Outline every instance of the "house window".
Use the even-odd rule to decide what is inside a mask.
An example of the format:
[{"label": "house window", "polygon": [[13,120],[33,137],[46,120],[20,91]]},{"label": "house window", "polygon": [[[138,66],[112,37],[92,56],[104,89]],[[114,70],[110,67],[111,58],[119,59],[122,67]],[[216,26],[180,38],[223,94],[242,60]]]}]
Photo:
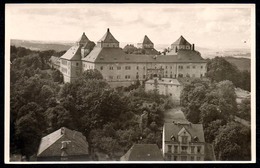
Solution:
[{"label": "house window", "polygon": [[197,146],[197,153],[201,153],[201,146]]},{"label": "house window", "polygon": [[136,69],[139,70],[139,66],[137,66]]},{"label": "house window", "polygon": [[174,156],[174,161],[177,161],[177,156]]},{"label": "house window", "polygon": [[191,146],[191,153],[195,153],[194,152],[195,147],[193,146]]},{"label": "house window", "polygon": [[130,75],[125,75],[125,79],[130,79]]},{"label": "house window", "polygon": [[187,156],[181,156],[181,161],[187,161]]},{"label": "house window", "polygon": [[199,157],[197,157],[197,161],[200,161],[202,159]]},{"label": "house window", "polygon": [[103,70],[103,66],[102,67],[101,65],[100,70]]},{"label": "house window", "polygon": [[76,66],[80,65],[78,64],[80,63],[76,63]]},{"label": "house window", "polygon": [[167,69],[167,65],[165,68]]},{"label": "house window", "polygon": [[147,78],[145,77],[147,76],[143,75],[143,79]]},{"label": "house window", "polygon": [[182,152],[187,152],[187,146],[181,146]]},{"label": "house window", "polygon": [[168,153],[172,153],[172,145],[168,145]]},{"label": "house window", "polygon": [[120,79],[122,77],[119,75],[117,75],[117,79]]},{"label": "house window", "polygon": [[203,66],[201,66],[201,69],[203,69]]},{"label": "house window", "polygon": [[118,65],[117,70],[121,70],[121,66],[119,66]]},{"label": "house window", "polygon": [[174,147],[174,153],[178,153],[178,146],[176,144]]},{"label": "house window", "polygon": [[187,66],[187,69],[190,69],[190,66]]},{"label": "house window", "polygon": [[178,77],[181,77],[179,78],[183,77],[183,74],[178,74]]},{"label": "house window", "polygon": [[113,66],[110,66],[109,69],[112,70],[113,70]]},{"label": "house window", "polygon": [[125,70],[130,70],[132,68],[129,66],[125,66]]},{"label": "house window", "polygon": [[136,79],[139,79],[139,75],[136,75]]},{"label": "house window", "polygon": [[187,144],[188,138],[187,136],[182,136],[182,142],[183,144]]},{"label": "house window", "polygon": [[113,76],[109,76],[109,79],[113,79]]},{"label": "house window", "polygon": [[172,69],[172,66],[170,66],[170,69]]},{"label": "house window", "polygon": [[197,68],[195,67],[197,66],[193,66],[193,69]]},{"label": "house window", "polygon": [[144,65],[143,70],[145,70],[145,66]]},{"label": "house window", "polygon": [[191,161],[194,161],[194,156],[191,156]]}]

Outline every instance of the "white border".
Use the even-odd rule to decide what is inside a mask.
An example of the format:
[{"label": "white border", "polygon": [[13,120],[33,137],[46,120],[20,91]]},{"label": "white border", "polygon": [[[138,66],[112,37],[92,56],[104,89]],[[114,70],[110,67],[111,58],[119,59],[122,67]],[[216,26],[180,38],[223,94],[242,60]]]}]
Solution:
[{"label": "white border", "polygon": [[251,157],[252,161],[189,161],[184,161],[186,162],[178,161],[153,161],[149,162],[139,161],[133,161],[129,162],[125,161],[96,161],[74,162],[68,162],[64,161],[60,162],[12,162],[9,161],[9,141],[10,139],[9,134],[10,130],[9,128],[10,116],[8,112],[10,112],[10,39],[10,35],[8,31],[8,27],[10,20],[6,14],[5,17],[5,116],[5,147],[4,151],[5,157],[4,159],[6,164],[68,164],[123,164],[146,163],[151,163],[160,164],[164,163],[183,164],[191,163],[198,164],[206,164],[204,163],[213,164],[220,163],[224,164],[229,163],[256,163],[256,104],[255,94],[256,96],[255,75],[255,59],[256,55],[255,50],[256,39],[255,29],[256,25],[255,14],[255,4],[142,4],[144,3],[138,4],[81,4],[75,3],[77,4],[29,4],[5,4],[5,8],[9,6],[23,7],[34,6],[38,6],[44,8],[57,8],[55,7],[63,8],[72,7],[77,8],[81,8],[85,6],[99,6],[110,7],[119,6],[140,7],[143,5],[151,7],[165,6],[174,5],[174,7],[179,8],[185,6],[185,8],[200,8],[204,7],[211,8],[229,8],[233,7],[238,8],[251,8]]}]

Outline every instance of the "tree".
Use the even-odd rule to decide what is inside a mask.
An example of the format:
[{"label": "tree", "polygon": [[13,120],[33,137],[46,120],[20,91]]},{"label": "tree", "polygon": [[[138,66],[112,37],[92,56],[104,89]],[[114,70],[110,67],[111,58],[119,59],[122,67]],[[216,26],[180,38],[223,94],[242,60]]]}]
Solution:
[{"label": "tree", "polygon": [[85,71],[84,71],[81,76],[81,79],[85,80],[94,79],[103,79],[103,77],[101,73],[96,69],[92,70],[93,69],[89,69]]},{"label": "tree", "polygon": [[216,156],[218,160],[227,160],[231,161],[236,160],[250,160],[251,157],[250,152],[251,147],[250,142],[250,129],[246,128],[239,124],[234,122],[229,122],[228,124],[221,127],[220,126],[219,132],[214,141],[215,149]]},{"label": "tree", "polygon": [[238,110],[236,114],[237,116],[246,120],[250,121],[251,113],[251,103],[250,99],[243,99],[241,103],[241,104],[238,105]]},{"label": "tree", "polygon": [[56,70],[56,69],[52,71],[51,75],[54,82],[63,83],[63,77],[62,73],[58,70]]}]

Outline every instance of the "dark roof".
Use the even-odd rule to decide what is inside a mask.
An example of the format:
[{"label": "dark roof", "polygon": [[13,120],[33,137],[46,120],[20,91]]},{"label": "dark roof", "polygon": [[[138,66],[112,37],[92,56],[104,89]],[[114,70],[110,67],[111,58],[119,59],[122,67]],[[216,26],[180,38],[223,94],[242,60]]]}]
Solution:
[{"label": "dark roof", "polygon": [[88,149],[88,142],[86,141],[86,137],[81,134],[80,132],[68,129],[68,128],[63,127],[58,130],[42,138],[41,141],[40,145],[38,150],[37,157],[46,157],[57,156],[61,156],[62,152],[61,148],[62,146],[62,142],[65,141],[71,141],[67,144],[66,149],[66,153],[68,156],[77,155],[87,155],[89,154]]},{"label": "dark roof", "polygon": [[81,53],[80,46],[72,46],[65,54],[60,57],[61,59],[72,60],[80,60],[81,58]]},{"label": "dark roof", "polygon": [[119,43],[110,32],[109,28],[108,27],[106,34],[97,42],[111,43]]},{"label": "dark roof", "polygon": [[192,45],[181,35],[179,39],[178,39],[173,43],[171,44],[178,45]]},{"label": "dark roof", "polygon": [[159,53],[156,49],[152,48],[144,48],[145,52],[145,54],[150,55],[158,55]]},{"label": "dark roof", "polygon": [[89,41],[85,43],[82,48],[91,49],[93,49],[95,45],[95,43],[91,41]]},{"label": "dark roof", "polygon": [[89,40],[85,34],[85,33],[84,31],[81,37],[77,42],[80,43],[87,43]]},{"label": "dark roof", "polygon": [[173,62],[193,62],[204,63],[206,62],[201,56],[199,52],[191,50],[183,50],[182,52],[180,49],[177,55],[150,55],[132,54],[128,54],[124,53],[123,49],[119,48],[106,48],[94,47],[94,48],[90,53],[88,56],[83,59],[84,61],[93,62],[98,62],[103,63],[112,62],[116,63],[122,62],[120,63],[129,62],[134,62],[138,63],[139,61],[140,63],[155,62],[153,63],[160,62],[164,63]]},{"label": "dark roof", "polygon": [[122,156],[120,160],[123,161],[163,161],[163,158],[162,153],[156,144],[134,144],[127,152],[124,156]]},{"label": "dark roof", "polygon": [[165,123],[164,126],[165,131],[164,132],[165,141],[171,141],[171,137],[173,136],[177,139],[179,131],[183,128],[184,128],[191,134],[192,140],[195,136],[198,137],[198,142],[205,142],[204,135],[203,127],[202,124],[195,124],[189,123],[191,124],[185,124],[169,123]]},{"label": "dark roof", "polygon": [[139,43],[146,44],[153,44],[153,43],[147,36],[146,34],[144,37]]}]

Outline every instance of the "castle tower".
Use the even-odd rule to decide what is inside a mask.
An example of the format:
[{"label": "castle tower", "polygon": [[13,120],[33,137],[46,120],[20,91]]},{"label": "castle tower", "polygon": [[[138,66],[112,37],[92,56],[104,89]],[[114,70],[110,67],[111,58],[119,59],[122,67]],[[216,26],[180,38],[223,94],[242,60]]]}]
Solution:
[{"label": "castle tower", "polygon": [[171,44],[171,48],[172,52],[177,53],[179,49],[190,50],[194,50],[194,45],[192,45],[181,35],[179,39],[178,39],[173,43]]},{"label": "castle tower", "polygon": [[84,45],[88,42],[90,41],[85,34],[85,33],[84,31],[81,37],[76,43],[76,45],[78,45],[82,47]]},{"label": "castle tower", "polygon": [[150,49],[154,48],[154,44],[153,43],[147,36],[146,34],[143,39],[138,43],[137,42],[137,47],[140,48],[146,49]]},{"label": "castle tower", "polygon": [[108,27],[106,34],[97,42],[97,47],[106,48],[119,48],[119,43],[114,37],[111,33]]}]

